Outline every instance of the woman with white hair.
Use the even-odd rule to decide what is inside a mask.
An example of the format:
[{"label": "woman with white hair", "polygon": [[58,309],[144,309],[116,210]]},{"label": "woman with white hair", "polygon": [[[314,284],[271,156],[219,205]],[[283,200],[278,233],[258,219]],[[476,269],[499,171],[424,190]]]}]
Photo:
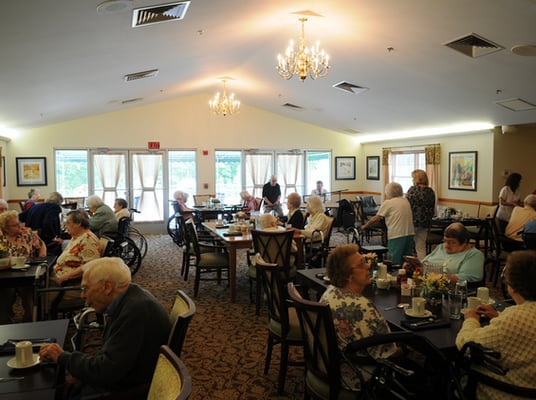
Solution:
[{"label": "woman with white hair", "polygon": [[310,196],[307,200],[307,209],[309,216],[305,229],[299,230],[305,238],[309,239],[312,237],[314,230],[321,230],[324,236],[328,234],[330,226],[329,221],[327,217],[324,212],[325,212],[324,204],[319,196]]},{"label": "woman with white hair", "polygon": [[248,191],[242,191],[241,193],[240,191],[240,196],[243,202],[243,206],[242,207],[244,212],[250,212],[257,211],[258,207],[256,198],[251,195]]},{"label": "woman with white hair", "polygon": [[386,198],[382,203],[376,215],[374,216],[362,226],[363,231],[384,217],[387,228],[388,248],[391,254],[393,263],[402,265],[404,255],[414,255],[414,230],[412,210],[409,201],[403,197],[403,190],[401,184],[394,182],[389,182],[385,188],[385,194]]},{"label": "woman with white hair", "polygon": [[188,193],[179,190],[174,192],[173,196],[175,200],[177,205],[175,209],[175,212],[179,212],[184,218],[193,218],[194,214],[197,211],[189,207],[186,205],[189,196]]},{"label": "woman with white hair", "polygon": [[113,232],[117,232],[117,220],[114,211],[107,205],[104,202],[97,194],[87,197],[86,204],[89,209],[88,213],[90,216],[90,229],[100,238],[104,233]]}]

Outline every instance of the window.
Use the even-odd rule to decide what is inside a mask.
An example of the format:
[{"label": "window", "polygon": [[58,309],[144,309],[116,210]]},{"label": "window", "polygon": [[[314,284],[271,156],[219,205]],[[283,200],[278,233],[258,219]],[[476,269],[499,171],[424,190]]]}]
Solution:
[{"label": "window", "polygon": [[416,169],[421,169],[425,170],[425,155],[424,150],[413,150],[411,151],[402,151],[398,152],[394,151],[391,154],[391,171],[390,182],[396,182],[401,184],[405,193],[412,185],[412,181],[411,172]]},{"label": "window", "polygon": [[65,197],[86,197],[89,195],[88,178],[88,150],[55,150],[55,164],[56,190]]},{"label": "window", "polygon": [[242,191],[242,151],[215,151],[215,193],[217,198],[221,201],[228,204],[241,204],[240,192]]},{"label": "window", "polygon": [[306,165],[305,169],[306,173],[306,182],[305,195],[310,194],[312,190],[316,189],[316,182],[320,179],[323,183],[323,187],[327,192],[331,191],[330,183],[331,181],[331,152],[321,151],[306,151]]},{"label": "window", "polygon": [[[193,197],[192,195],[197,193],[196,152],[192,150],[186,151],[168,151],[168,164],[169,184],[168,188],[170,199],[173,199],[173,193],[178,190],[184,191],[189,194],[188,203],[189,206],[193,206]],[[170,213],[173,213],[172,209],[170,204]]]}]

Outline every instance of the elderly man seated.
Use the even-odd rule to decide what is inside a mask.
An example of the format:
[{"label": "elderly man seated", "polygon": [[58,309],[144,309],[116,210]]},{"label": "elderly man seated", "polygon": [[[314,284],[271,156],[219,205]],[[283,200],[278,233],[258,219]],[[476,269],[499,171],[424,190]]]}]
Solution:
[{"label": "elderly man seated", "polygon": [[522,246],[523,240],[521,233],[524,229],[525,224],[530,221],[536,220],[536,195],[531,194],[526,196],[524,200],[524,207],[516,206],[514,208],[510,220],[507,225],[505,230],[505,234],[507,237],[516,241],[519,243],[519,248],[523,247]]},{"label": "elderly man seated", "polygon": [[99,237],[106,233],[110,233],[117,232],[118,225],[117,224],[117,220],[114,211],[107,205],[104,202],[97,194],[87,197],[86,204],[89,209],[90,221],[90,229]]},{"label": "elderly man seated", "polygon": [[41,347],[39,354],[41,360],[58,363],[67,370],[67,382],[77,388],[79,399],[104,397],[113,398],[145,399],[148,391],[157,360],[160,346],[166,343],[171,328],[169,317],[164,308],[152,294],[131,282],[130,270],[121,259],[104,257],[85,264],[82,282],[82,298],[99,313],[107,313],[108,322],[104,331],[102,348],[94,355],[65,351],[56,343]]}]

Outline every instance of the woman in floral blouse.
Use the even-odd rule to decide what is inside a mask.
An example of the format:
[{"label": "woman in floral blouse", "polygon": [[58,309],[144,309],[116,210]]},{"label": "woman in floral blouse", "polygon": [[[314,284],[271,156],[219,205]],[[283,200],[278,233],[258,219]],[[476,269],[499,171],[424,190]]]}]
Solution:
[{"label": "woman in floral blouse", "polygon": [[99,258],[101,251],[100,241],[94,233],[89,229],[89,218],[87,214],[84,210],[75,210],[68,213],[65,225],[67,230],[71,237],[68,245],[58,258],[54,268],[56,284],[60,285],[67,280],[79,278],[83,275],[82,266],[89,261]]},{"label": "woman in floral blouse", "polygon": [[[36,233],[28,228],[22,227],[19,221],[18,215],[16,211],[11,210],[0,214],[0,245],[11,257],[22,256],[30,258],[46,256],[46,246]],[[31,321],[33,302],[33,287],[19,287],[17,288],[5,288],[0,291],[0,324],[6,324],[11,322],[11,317],[13,314],[12,307],[15,297],[15,293],[18,292],[22,299],[22,303],[24,311],[23,322]]]},{"label": "woman in floral blouse", "polygon": [[[338,346],[341,351],[351,342],[377,334],[384,334],[390,332],[387,322],[369,299],[362,295],[363,290],[371,283],[370,270],[370,265],[366,263],[364,257],[358,253],[358,246],[354,244],[337,246],[328,256],[326,268],[331,283],[321,298],[320,302],[329,304],[332,312],[338,342]],[[387,358],[397,352],[397,347],[394,343],[368,348],[369,354],[374,358]],[[342,384],[349,389],[359,389],[359,381],[351,369],[344,363],[341,367]]]}]

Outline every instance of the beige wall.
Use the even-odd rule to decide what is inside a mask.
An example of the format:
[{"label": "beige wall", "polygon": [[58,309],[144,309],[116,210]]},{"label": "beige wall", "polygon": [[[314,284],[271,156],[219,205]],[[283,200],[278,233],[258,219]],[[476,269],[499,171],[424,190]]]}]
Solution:
[{"label": "beige wall", "polygon": [[[260,110],[243,104],[240,114],[225,117],[210,115],[207,104],[209,94],[151,104],[20,132],[20,136],[3,145],[6,156],[8,179],[4,197],[11,199],[25,198],[28,187],[16,187],[15,157],[28,156],[47,156],[48,187],[39,187],[44,196],[55,189],[53,153],[55,148],[74,148],[97,147],[146,149],[148,141],[160,141],[162,149],[195,149],[198,153],[198,185],[209,183],[209,189],[199,192],[214,193],[214,150],[253,148],[332,150],[333,157],[356,155],[356,181],[332,181],[332,190],[344,190],[381,193],[381,181],[367,181],[365,172],[366,156],[381,155],[382,147],[414,146],[435,143],[440,143],[442,150],[441,185],[439,196],[447,201],[494,202],[502,182],[501,170],[506,169],[523,173],[522,192],[527,193],[536,188],[536,181],[530,161],[533,156],[536,138],[534,125],[529,129],[511,128],[512,132],[503,135],[487,131],[454,136],[443,136],[426,139],[413,139],[360,145],[352,136],[321,128]],[[448,190],[448,153],[454,151],[474,151],[478,151],[477,192]],[[209,156],[202,156],[202,150],[208,150]]]}]

